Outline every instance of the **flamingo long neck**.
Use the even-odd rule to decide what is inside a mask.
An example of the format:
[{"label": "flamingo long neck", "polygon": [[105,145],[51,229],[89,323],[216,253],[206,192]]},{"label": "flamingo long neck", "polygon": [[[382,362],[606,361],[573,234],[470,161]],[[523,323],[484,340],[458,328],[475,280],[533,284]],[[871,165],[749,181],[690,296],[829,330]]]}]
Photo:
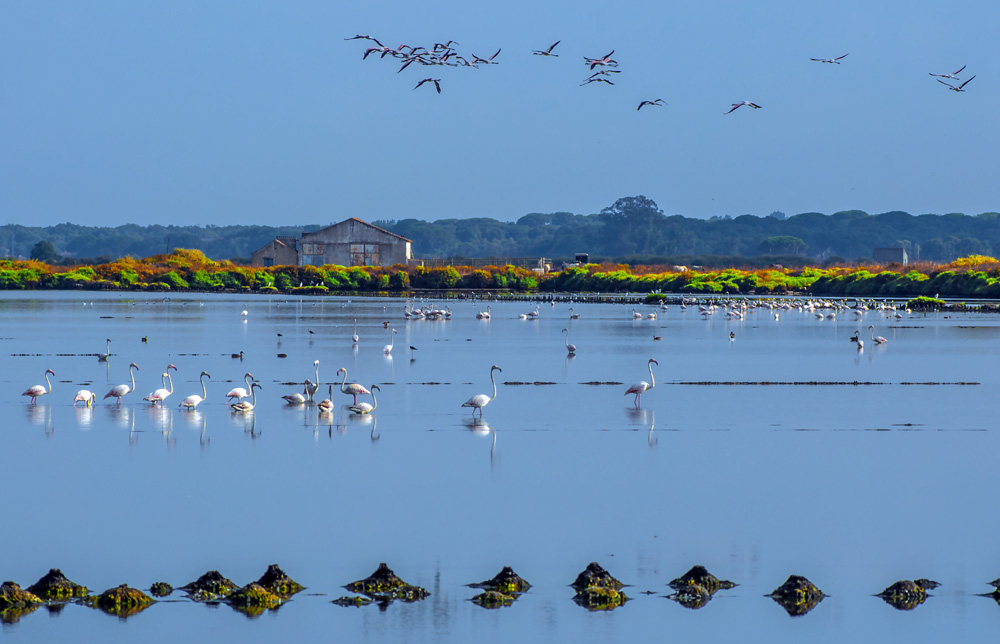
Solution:
[{"label": "flamingo long neck", "polygon": [[565,344],[567,348],[569,347],[568,338],[568,330],[566,333],[565,340]]},{"label": "flamingo long neck", "polygon": [[255,399],[255,395],[256,387],[251,386],[251,406],[255,406],[256,402]]},{"label": "flamingo long neck", "polygon": [[490,399],[491,401],[495,399],[497,395],[497,389],[494,377],[494,371],[496,370],[491,369],[491,381],[493,385],[493,395]]},{"label": "flamingo long neck", "polygon": [[204,380],[206,374],[202,373],[200,380],[203,390],[203,394],[202,399],[204,400],[207,396],[207,391]]},{"label": "flamingo long neck", "polygon": [[376,401],[375,393],[376,389],[374,387],[371,389],[373,400],[373,405],[371,410],[369,411],[373,411],[376,409],[377,405],[377,399]]},{"label": "flamingo long neck", "polygon": [[653,373],[652,364],[654,363],[650,362],[649,361],[648,365],[650,377],[650,384],[649,389],[653,388],[655,385],[655,379]]},{"label": "flamingo long neck", "polygon": [[131,391],[135,389],[135,385],[133,367],[130,366],[131,387]]},{"label": "flamingo long neck", "polygon": [[340,387],[341,392],[344,393],[348,393],[346,390],[346,385],[347,373],[346,369],[342,369],[342,370],[344,374],[344,378]]},{"label": "flamingo long neck", "polygon": [[165,375],[166,375],[167,382],[169,386],[169,392],[173,394],[173,390],[172,379],[168,368],[168,370]]},{"label": "flamingo long neck", "polygon": [[395,333],[394,332],[390,332],[390,342],[389,346],[390,350],[393,348],[394,344],[394,337]]},{"label": "flamingo long neck", "polygon": [[253,389],[252,384],[250,381],[250,374],[245,374],[245,382],[247,386],[247,387],[251,392],[252,394]]},{"label": "flamingo long neck", "polygon": [[318,362],[315,366],[315,367],[316,386],[320,382],[318,373],[319,369],[319,365]]},{"label": "flamingo long neck", "polygon": [[47,385],[47,392],[51,392],[51,383],[49,379],[49,371],[45,371],[45,377]]}]

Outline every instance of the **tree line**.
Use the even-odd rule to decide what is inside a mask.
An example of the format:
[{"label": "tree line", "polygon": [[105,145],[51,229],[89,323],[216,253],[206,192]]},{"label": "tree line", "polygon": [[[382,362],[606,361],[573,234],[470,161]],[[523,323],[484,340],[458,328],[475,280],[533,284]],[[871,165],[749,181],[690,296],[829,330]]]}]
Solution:
[{"label": "tree line", "polygon": [[[727,216],[700,219],[664,214],[654,201],[642,196],[622,198],[597,213],[584,215],[565,212],[528,214],[511,223],[486,218],[444,219],[431,222],[407,218],[395,220],[368,218],[373,224],[412,240],[414,256],[421,258],[543,257],[571,261],[575,253],[589,253],[591,261],[615,261],[633,264],[660,264],[753,265],[749,259],[782,256],[785,264],[856,264],[871,260],[875,247],[903,247],[913,261],[947,262],[966,255],[1000,255],[1000,213],[917,215],[896,211],[873,215],[856,209],[827,215],[816,213]],[[280,235],[297,235],[319,229],[321,225],[289,226],[138,226],[96,227],[68,224],[46,227],[33,227],[11,224],[0,227],[0,257],[31,258],[52,263],[100,263],[126,256],[146,257],[167,252],[173,247],[197,248],[213,259],[247,263],[251,253]]]}]

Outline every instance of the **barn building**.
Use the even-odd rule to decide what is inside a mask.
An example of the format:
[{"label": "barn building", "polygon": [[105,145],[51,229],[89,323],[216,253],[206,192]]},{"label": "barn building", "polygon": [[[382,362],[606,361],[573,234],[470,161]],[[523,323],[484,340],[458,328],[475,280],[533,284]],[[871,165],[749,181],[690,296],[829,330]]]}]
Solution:
[{"label": "barn building", "polygon": [[282,264],[304,266],[338,265],[343,266],[389,266],[399,264],[407,264],[412,257],[410,240],[356,218],[352,218],[310,233],[303,233],[300,237],[289,242],[287,237],[280,237],[252,254],[252,265],[266,266]]},{"label": "barn building", "polygon": [[903,266],[908,265],[908,256],[904,248],[898,247],[891,248],[875,248],[873,255],[874,261],[881,264],[899,264]]}]

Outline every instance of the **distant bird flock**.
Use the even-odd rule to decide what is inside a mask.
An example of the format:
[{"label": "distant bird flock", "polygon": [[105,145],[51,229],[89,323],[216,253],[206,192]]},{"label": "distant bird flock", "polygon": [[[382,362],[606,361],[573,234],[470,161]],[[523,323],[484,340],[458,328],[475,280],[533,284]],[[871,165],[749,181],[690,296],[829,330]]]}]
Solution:
[{"label": "distant bird flock", "polygon": [[[401,64],[398,73],[415,63],[425,66],[442,66],[478,68],[482,65],[498,64],[497,57],[503,49],[499,49],[486,59],[470,52],[468,56],[460,54],[456,48],[460,44],[452,39],[442,43],[434,43],[431,48],[402,44],[395,48],[388,47],[370,35],[359,34],[343,40],[365,40],[375,44],[364,49],[362,60],[367,60],[370,55],[377,54],[380,59],[390,57]],[[611,50],[608,54],[595,58],[583,56],[583,61],[591,73],[579,85],[584,86],[596,83],[614,86],[613,75],[621,72],[618,61],[612,58],[616,50]],[[963,66],[954,72],[943,74],[928,73],[951,91],[965,92],[965,87],[975,76],[962,81],[958,76],[967,66]],[[560,57],[554,51],[562,41],[558,40],[544,49],[532,50],[531,55],[547,57]],[[438,94],[442,93],[441,79],[428,77],[419,81],[413,88],[415,90],[426,84],[432,84]],[[635,111],[640,111],[643,107],[662,106],[668,105],[662,98],[641,100]],[[730,109],[723,113],[727,115],[744,106],[760,109],[761,105],[749,100],[732,103]],[[809,60],[826,64],[839,64],[849,53],[831,58],[810,58]],[[949,79],[957,84],[953,84],[940,79]]]}]

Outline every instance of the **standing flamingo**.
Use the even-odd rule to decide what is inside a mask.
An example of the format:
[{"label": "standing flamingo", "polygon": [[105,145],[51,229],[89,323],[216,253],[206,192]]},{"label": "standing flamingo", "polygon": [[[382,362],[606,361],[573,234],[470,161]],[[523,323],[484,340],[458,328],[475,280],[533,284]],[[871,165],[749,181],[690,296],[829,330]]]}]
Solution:
[{"label": "standing flamingo", "polygon": [[261,385],[255,381],[250,385],[251,395],[251,402],[240,401],[231,405],[231,407],[234,411],[243,412],[252,411],[255,406],[255,390],[261,388]]},{"label": "standing flamingo", "polygon": [[872,342],[877,345],[881,344],[885,344],[888,342],[887,339],[881,336],[874,336],[874,327],[875,326],[871,325],[868,327],[872,334],[871,337]]},{"label": "standing flamingo", "polygon": [[570,355],[574,355],[576,351],[576,346],[572,344],[568,343],[568,328],[564,328],[561,332],[566,333],[565,341],[565,345],[567,350]]},{"label": "standing flamingo", "polygon": [[319,377],[318,373],[319,365],[319,361],[318,359],[313,362],[315,369],[315,375],[316,381],[314,383],[306,378],[304,392],[307,396],[308,400],[312,401],[314,395],[318,389],[319,385]]},{"label": "standing flamingo", "polygon": [[491,383],[493,384],[493,395],[489,396],[485,394],[479,394],[472,397],[461,406],[464,407],[473,407],[473,417],[477,408],[480,412],[480,418],[482,418],[482,409],[497,396],[497,389],[493,372],[498,371],[503,372],[500,367],[493,365],[490,372]]},{"label": "standing flamingo", "polygon": [[372,393],[358,383],[346,384],[347,372],[346,368],[340,368],[337,373],[338,376],[343,371],[344,377],[340,389],[342,393],[353,396],[353,404],[357,405],[357,396],[360,395],[368,394]]},{"label": "standing flamingo", "polygon": [[252,389],[251,382],[254,378],[251,373],[247,372],[243,378],[248,388],[242,388],[236,387],[226,394],[226,398],[236,398],[238,401],[244,398],[250,397],[251,393],[248,389]]},{"label": "standing flamingo", "polygon": [[36,404],[37,397],[51,392],[51,383],[49,379],[49,374],[55,375],[54,371],[50,369],[47,369],[44,376],[47,384],[47,388],[41,385],[32,386],[22,393],[23,396],[31,396],[31,404]]},{"label": "standing flamingo", "polygon": [[139,367],[135,362],[129,364],[129,370],[131,381],[131,385],[122,384],[114,387],[104,396],[104,399],[111,397],[117,398],[117,403],[120,407],[122,397],[130,392],[134,391],[135,386],[133,368],[138,371]]},{"label": "standing flamingo", "polygon": [[625,395],[631,394],[635,394],[634,404],[637,408],[641,406],[640,396],[644,393],[655,386],[655,380],[652,369],[652,364],[659,364],[655,359],[651,358],[648,361],[648,366],[650,377],[650,382],[641,381],[632,385],[626,390]]},{"label": "standing flamingo", "polygon": [[104,362],[108,360],[110,356],[110,338],[107,338],[106,341],[107,345],[106,346],[106,354],[98,354],[98,361]]},{"label": "standing flamingo", "polygon": [[371,388],[371,393],[373,400],[373,404],[369,404],[366,402],[358,403],[347,408],[354,413],[362,415],[369,414],[374,411],[377,406],[377,402],[375,396],[374,391],[380,390],[379,386],[374,384]]},{"label": "standing flamingo", "polygon": [[204,393],[200,396],[196,394],[191,395],[185,398],[180,404],[183,408],[194,410],[207,396],[207,392],[204,380],[205,377],[211,378],[210,374],[206,371],[202,371],[199,379]]},{"label": "standing flamingo", "polygon": [[569,313],[570,313],[569,317],[571,320],[580,318],[579,314],[574,314],[574,310],[571,306],[569,309]]},{"label": "standing flamingo", "polygon": [[77,393],[75,397],[73,403],[75,407],[76,402],[81,401],[85,402],[85,407],[91,407],[94,403],[96,399],[96,395],[91,391],[84,389],[80,389]]},{"label": "standing flamingo", "polygon": [[172,379],[169,372],[172,369],[177,370],[176,366],[170,363],[166,369],[166,373],[162,374],[163,384],[169,384],[169,390],[164,387],[156,390],[143,398],[153,404],[159,402],[161,406],[166,397],[167,397],[173,393]]},{"label": "standing flamingo", "polygon": [[[359,337],[357,333],[357,322],[355,318],[354,320],[354,332],[352,338],[353,344],[357,345],[359,341]],[[318,378],[317,376],[317,380],[318,382]]]},{"label": "standing flamingo", "polygon": [[383,347],[383,351],[386,355],[390,354],[393,348],[394,344],[394,335],[398,332],[394,329],[391,329],[390,336],[390,343]]},{"label": "standing flamingo", "polygon": [[491,306],[488,305],[486,311],[481,311],[476,314],[476,319],[484,319],[488,320],[491,319]]}]

